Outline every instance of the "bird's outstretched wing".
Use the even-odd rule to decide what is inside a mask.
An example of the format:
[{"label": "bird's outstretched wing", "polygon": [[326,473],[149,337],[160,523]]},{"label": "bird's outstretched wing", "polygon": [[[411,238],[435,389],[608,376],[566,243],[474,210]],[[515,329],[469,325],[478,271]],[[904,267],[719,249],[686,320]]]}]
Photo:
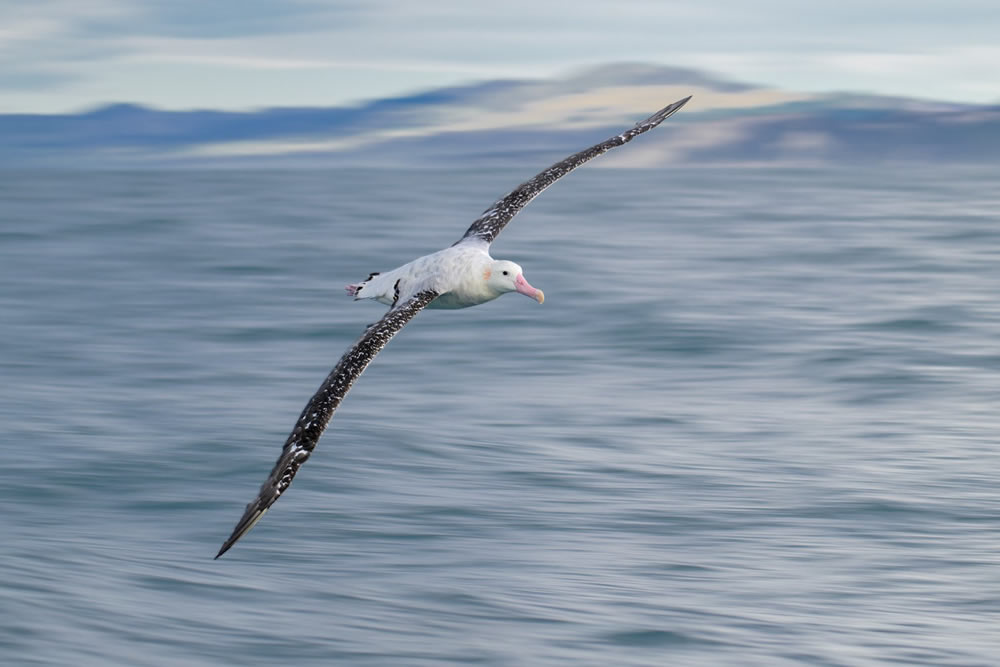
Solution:
[{"label": "bird's outstretched wing", "polygon": [[299,468],[310,456],[333,414],[354,383],[371,361],[396,333],[420,311],[439,295],[433,291],[422,291],[386,313],[379,321],[369,327],[340,360],[308,402],[285,443],[281,454],[255,499],[247,505],[245,512],[215,558],[219,558],[256,524],[267,510],[290,485]]},{"label": "bird's outstretched wing", "polygon": [[540,193],[560,178],[590,160],[614,148],[630,141],[636,136],[654,128],[685,105],[692,98],[689,96],[666,107],[622,133],[575,154],[541,172],[500,199],[484,212],[469,228],[459,242],[470,240],[481,240],[491,244],[499,233],[515,215]]}]

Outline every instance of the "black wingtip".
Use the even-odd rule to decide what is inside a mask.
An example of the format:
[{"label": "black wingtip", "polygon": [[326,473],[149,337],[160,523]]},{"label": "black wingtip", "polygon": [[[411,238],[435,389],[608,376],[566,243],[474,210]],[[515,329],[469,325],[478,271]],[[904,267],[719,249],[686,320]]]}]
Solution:
[{"label": "black wingtip", "polygon": [[687,104],[686,103],[692,99],[693,95],[688,96],[669,105],[654,114],[648,119],[639,124],[649,123],[658,124],[675,113]]},{"label": "black wingtip", "polygon": [[679,109],[685,105],[689,101],[693,98],[693,94],[675,102],[667,107],[668,108],[674,107],[674,110]]},{"label": "black wingtip", "polygon": [[258,503],[254,502],[249,505],[244,515],[234,529],[230,537],[226,540],[213,560],[217,559],[227,552],[233,545],[254,527],[264,515],[268,508],[261,509]]},{"label": "black wingtip", "polygon": [[219,551],[215,556],[213,560],[216,560],[226,553],[235,543],[236,540],[230,538],[223,544]]}]

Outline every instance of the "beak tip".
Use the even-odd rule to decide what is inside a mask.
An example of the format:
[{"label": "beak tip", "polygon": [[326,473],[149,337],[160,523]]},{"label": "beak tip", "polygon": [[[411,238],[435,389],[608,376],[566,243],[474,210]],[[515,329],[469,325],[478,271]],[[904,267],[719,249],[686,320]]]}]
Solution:
[{"label": "beak tip", "polygon": [[537,290],[536,298],[539,304],[543,304],[545,299],[544,292],[543,294],[542,290]]}]

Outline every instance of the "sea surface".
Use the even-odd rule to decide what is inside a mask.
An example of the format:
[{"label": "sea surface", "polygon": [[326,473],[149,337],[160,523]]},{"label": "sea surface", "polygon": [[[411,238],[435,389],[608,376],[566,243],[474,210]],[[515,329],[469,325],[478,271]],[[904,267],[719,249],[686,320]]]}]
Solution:
[{"label": "sea surface", "polygon": [[416,665],[554,666],[997,665],[1000,649],[1000,169],[947,167],[621,170],[588,166],[563,179],[519,215],[494,244],[494,256],[517,261],[547,297],[543,306],[515,293],[471,310],[421,312],[377,358],[339,409],[312,458],[260,524],[220,560],[212,559],[271,467],[300,410],[340,355],[384,307],[347,298],[342,286],[452,243],[489,203],[546,164],[514,170],[3,171],[0,187],[0,664],[13,666]]}]

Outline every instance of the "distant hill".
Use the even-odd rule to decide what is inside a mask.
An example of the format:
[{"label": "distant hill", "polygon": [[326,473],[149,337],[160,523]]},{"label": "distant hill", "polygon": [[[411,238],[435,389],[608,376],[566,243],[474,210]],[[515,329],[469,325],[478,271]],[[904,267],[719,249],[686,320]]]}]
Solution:
[{"label": "distant hill", "polygon": [[54,115],[0,114],[0,167],[160,167],[198,164],[249,166],[330,165],[401,166],[475,164],[482,166],[550,161],[600,140],[678,98],[693,93],[694,99],[681,113],[629,150],[610,154],[601,166],[658,166],[674,164],[813,164],[914,161],[976,163],[1000,160],[1000,108],[852,94],[810,94],[775,90],[721,79],[693,70],[637,64],[618,64],[583,70],[558,79],[488,81],[337,108],[275,108],[243,112],[205,110],[165,111],[128,104],[115,104],[83,113]]}]

